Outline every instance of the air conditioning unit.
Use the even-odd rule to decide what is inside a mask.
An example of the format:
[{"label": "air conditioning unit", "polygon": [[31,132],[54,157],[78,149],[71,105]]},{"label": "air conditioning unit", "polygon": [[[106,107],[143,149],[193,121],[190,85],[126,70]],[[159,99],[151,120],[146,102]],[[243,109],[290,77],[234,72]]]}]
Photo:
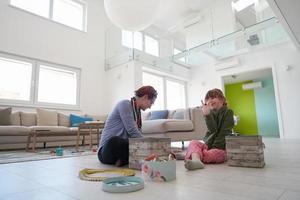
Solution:
[{"label": "air conditioning unit", "polygon": [[242,85],[242,89],[245,90],[258,89],[263,87],[262,82],[261,81],[257,82],[247,83]]},{"label": "air conditioning unit", "polygon": [[215,63],[215,69],[216,71],[220,71],[226,69],[240,66],[241,64],[240,59],[236,58],[232,59],[230,59],[219,63]]},{"label": "air conditioning unit", "polygon": [[205,17],[201,15],[198,15],[194,16],[196,15],[192,16],[192,14],[189,18],[184,20],[182,24],[184,29],[186,29],[199,23],[199,22],[203,22],[205,19]]}]

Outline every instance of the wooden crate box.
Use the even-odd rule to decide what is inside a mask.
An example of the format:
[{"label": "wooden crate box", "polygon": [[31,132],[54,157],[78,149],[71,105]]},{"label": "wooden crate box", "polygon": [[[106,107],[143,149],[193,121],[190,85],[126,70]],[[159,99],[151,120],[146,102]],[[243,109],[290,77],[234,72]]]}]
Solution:
[{"label": "wooden crate box", "polygon": [[258,168],[264,167],[265,164],[264,159],[264,153],[263,151],[264,145],[262,141],[262,137],[258,135],[256,136],[228,136],[225,138],[226,140],[227,164],[230,166],[252,167],[260,167]]},{"label": "wooden crate box", "polygon": [[142,138],[129,138],[129,168],[136,169],[141,169],[142,161],[143,163],[144,158],[154,153],[158,155],[159,156],[163,156],[168,157],[168,156],[171,151],[171,138],[160,138],[144,137]]}]

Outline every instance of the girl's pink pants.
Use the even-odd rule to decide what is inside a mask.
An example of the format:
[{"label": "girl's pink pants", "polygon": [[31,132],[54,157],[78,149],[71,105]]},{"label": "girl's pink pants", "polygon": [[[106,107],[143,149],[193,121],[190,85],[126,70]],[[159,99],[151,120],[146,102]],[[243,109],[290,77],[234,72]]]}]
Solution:
[{"label": "girl's pink pants", "polygon": [[227,158],[226,155],[226,151],[222,149],[209,149],[208,151],[208,147],[204,142],[200,141],[194,140],[189,144],[185,158],[185,160],[190,159],[192,158],[192,154],[195,153],[197,153],[200,157],[201,161],[204,163],[221,163],[225,162]]}]

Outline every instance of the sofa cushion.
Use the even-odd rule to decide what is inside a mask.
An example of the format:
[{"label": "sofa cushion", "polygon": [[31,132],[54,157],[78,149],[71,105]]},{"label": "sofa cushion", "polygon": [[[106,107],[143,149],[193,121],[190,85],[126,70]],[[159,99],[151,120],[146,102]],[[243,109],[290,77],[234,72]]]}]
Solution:
[{"label": "sofa cushion", "polygon": [[167,119],[166,119],[160,119],[156,120],[148,120],[143,122],[142,131],[144,133],[162,133],[175,131],[179,132],[180,131],[192,131],[194,127],[192,121],[188,120]]},{"label": "sofa cushion", "polygon": [[168,110],[156,110],[158,111],[153,111],[150,113],[150,117],[149,120],[163,119],[167,119],[168,114]]},{"label": "sofa cushion", "polygon": [[[49,132],[46,131],[50,131],[52,133],[67,133],[72,131],[67,127],[61,126],[31,126],[33,127],[29,127],[34,131],[38,131],[36,130],[44,131],[46,132],[43,132],[48,134]],[[41,133],[43,133],[42,131]]]},{"label": "sofa cushion", "polygon": [[75,114],[70,114],[70,119],[71,125],[72,127],[76,127],[79,126],[80,123],[83,123],[87,121],[93,121],[93,118],[89,117],[85,117],[74,115]]},{"label": "sofa cushion", "polygon": [[21,126],[0,126],[0,136],[6,135],[4,136],[13,135],[11,136],[20,135],[28,136],[29,133],[31,129],[29,127]]},{"label": "sofa cushion", "polygon": [[11,114],[10,117],[11,125],[20,126],[21,125],[21,121],[20,112],[15,112]]},{"label": "sofa cushion", "polygon": [[58,126],[58,116],[56,111],[52,111],[44,109],[38,108],[36,109],[37,113],[37,125],[40,126]]},{"label": "sofa cushion", "polygon": [[28,113],[20,112],[21,120],[21,125],[24,126],[35,126],[37,124],[36,119],[36,114],[34,113]]},{"label": "sofa cushion", "polygon": [[58,113],[58,126],[63,126],[70,127],[70,117],[67,115],[60,113]]},{"label": "sofa cushion", "polygon": [[0,112],[0,125],[9,125],[11,124],[10,117],[12,109],[13,108],[4,108],[6,109],[1,109]]}]

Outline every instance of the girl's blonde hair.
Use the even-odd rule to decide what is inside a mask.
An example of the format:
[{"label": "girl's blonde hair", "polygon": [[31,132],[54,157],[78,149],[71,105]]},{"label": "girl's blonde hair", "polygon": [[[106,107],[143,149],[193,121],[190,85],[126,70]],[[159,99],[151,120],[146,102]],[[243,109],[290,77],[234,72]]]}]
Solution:
[{"label": "girl's blonde hair", "polygon": [[206,101],[210,98],[218,98],[223,100],[223,105],[227,105],[227,101],[223,93],[220,89],[214,88],[216,89],[209,90],[206,95],[205,97],[205,101]]}]

